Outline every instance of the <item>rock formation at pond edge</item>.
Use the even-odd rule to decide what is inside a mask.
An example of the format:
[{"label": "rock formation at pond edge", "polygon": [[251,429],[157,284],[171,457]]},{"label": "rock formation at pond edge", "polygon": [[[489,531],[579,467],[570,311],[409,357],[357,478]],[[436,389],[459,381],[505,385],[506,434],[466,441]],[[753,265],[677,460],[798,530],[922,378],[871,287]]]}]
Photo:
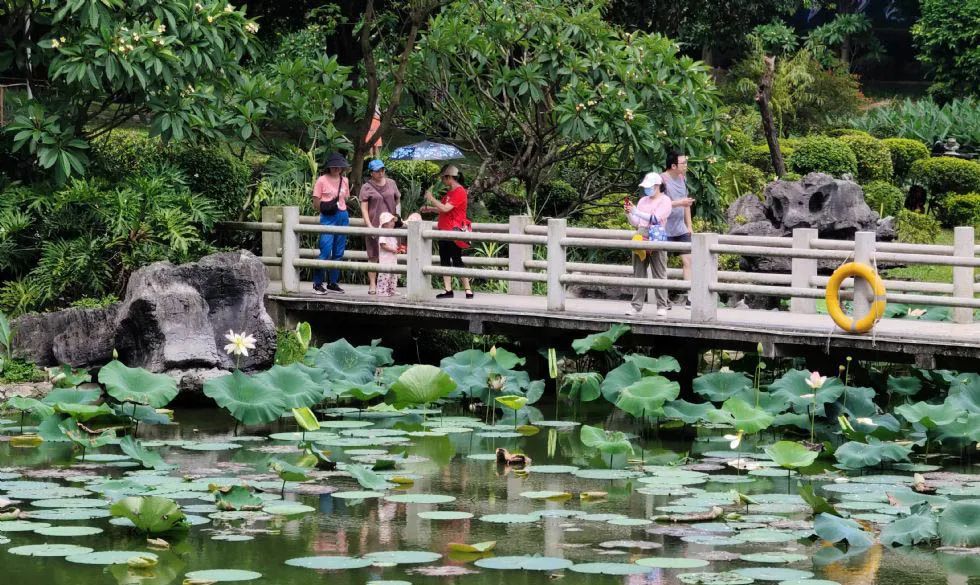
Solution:
[{"label": "rock formation at pond edge", "polygon": [[[853,181],[837,179],[823,173],[810,173],[798,181],[776,181],[767,185],[764,191],[764,201],[754,194],[746,194],[734,201],[726,213],[730,234],[770,237],[791,237],[795,228],[815,228],[822,239],[853,240],[857,231],[874,231],[878,241],[891,241],[896,237],[893,218],[881,218],[866,204],[862,188]],[[741,270],[754,272],[790,272],[791,260],[784,257],[742,257]],[[836,261],[819,261],[821,271],[833,270],[841,263]]]},{"label": "rock formation at pond edge", "polygon": [[101,309],[70,309],[49,313],[24,315],[14,321],[15,335],[13,345],[17,356],[44,366],[67,364],[77,367],[94,367],[110,361],[115,348],[124,364],[142,367],[154,372],[166,372],[178,379],[182,389],[199,389],[203,381],[235,367],[234,358],[224,353],[225,335],[229,330],[248,333],[256,337],[256,348],[240,361],[243,370],[271,367],[275,352],[276,328],[264,305],[264,295],[268,282],[265,266],[247,250],[209,255],[198,262],[176,266],[168,262],[156,262],[131,274],[123,302]]}]

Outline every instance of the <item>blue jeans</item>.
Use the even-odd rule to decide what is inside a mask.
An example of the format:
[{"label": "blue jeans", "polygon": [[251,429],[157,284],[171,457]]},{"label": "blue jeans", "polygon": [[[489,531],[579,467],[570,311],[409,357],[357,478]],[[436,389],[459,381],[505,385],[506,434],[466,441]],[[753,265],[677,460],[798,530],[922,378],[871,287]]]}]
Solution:
[{"label": "blue jeans", "polygon": [[[319,245],[320,253],[318,259],[323,260],[342,260],[346,246],[346,235],[340,234],[332,234],[322,233],[319,238]],[[320,215],[320,225],[349,226],[349,215],[346,210],[338,211],[332,215]],[[328,282],[333,285],[339,281],[340,269],[331,269],[327,271],[323,269],[315,269],[313,280],[314,286],[322,284],[324,280],[324,273],[328,272]]]}]

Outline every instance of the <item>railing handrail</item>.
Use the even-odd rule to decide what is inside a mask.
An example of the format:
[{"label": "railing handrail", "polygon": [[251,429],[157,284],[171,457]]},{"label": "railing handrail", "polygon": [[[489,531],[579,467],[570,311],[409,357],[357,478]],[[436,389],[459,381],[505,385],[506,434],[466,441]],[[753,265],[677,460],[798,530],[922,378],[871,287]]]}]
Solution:
[{"label": "railing handrail", "polygon": [[[299,268],[341,269],[353,271],[384,272],[407,275],[409,300],[421,300],[430,296],[432,276],[457,276],[507,281],[509,294],[531,295],[533,283],[547,283],[548,310],[564,311],[566,285],[619,286],[637,288],[665,288],[690,292],[693,321],[715,321],[719,293],[790,298],[791,312],[815,313],[815,301],[824,297],[829,277],[819,274],[820,262],[845,262],[923,264],[953,267],[953,282],[923,282],[884,280],[887,301],[952,307],[955,323],[971,323],[974,309],[980,309],[980,284],[974,281],[975,268],[980,267],[980,250],[972,227],[955,228],[953,245],[915,244],[875,241],[874,233],[858,231],[854,241],[821,239],[814,228],[796,229],[790,237],[695,233],[690,243],[632,240],[636,231],[568,226],[565,219],[549,219],[546,225],[534,225],[527,216],[513,216],[508,223],[474,223],[470,232],[439,230],[430,221],[408,222],[399,229],[367,228],[360,218],[353,218],[347,226],[322,225],[315,216],[300,216],[297,207],[264,207],[261,221],[224,222],[226,228],[262,232],[262,260],[283,284],[284,293],[299,291]],[[396,264],[367,263],[367,252],[352,250],[347,256],[357,262],[316,259],[319,250],[299,247],[300,234],[325,234],[405,238],[409,253],[396,255]],[[634,278],[631,266],[570,261],[567,250],[574,248],[639,252],[665,251],[691,255],[692,281],[684,280],[682,270],[669,269],[666,278]],[[458,240],[507,244],[507,258],[465,257],[463,268],[438,266],[431,247],[432,240]],[[789,273],[769,273],[720,270],[718,258],[720,254],[788,259],[792,265]],[[864,281],[847,279],[843,285],[854,289],[841,292],[841,298],[852,299],[858,312],[867,309],[870,296]],[[546,249],[545,259],[535,259],[535,247]]]}]

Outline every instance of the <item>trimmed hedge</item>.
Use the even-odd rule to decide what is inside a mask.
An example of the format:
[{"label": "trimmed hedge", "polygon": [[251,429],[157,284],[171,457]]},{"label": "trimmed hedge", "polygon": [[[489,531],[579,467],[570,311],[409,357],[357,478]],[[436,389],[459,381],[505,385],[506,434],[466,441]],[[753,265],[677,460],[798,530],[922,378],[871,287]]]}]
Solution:
[{"label": "trimmed hedge", "polygon": [[940,217],[944,225],[948,227],[967,226],[980,227],[980,193],[976,192],[965,194],[953,194],[946,197],[943,202],[943,206],[939,211]]},{"label": "trimmed hedge", "polygon": [[865,134],[846,134],[838,139],[845,144],[854,152],[857,162],[857,180],[862,183],[871,181],[890,180],[893,176],[893,166],[889,149],[877,139]]},{"label": "trimmed hedge", "polygon": [[856,176],[858,167],[857,159],[854,153],[848,145],[840,139],[823,136],[813,136],[800,141],[799,145],[795,150],[791,159],[791,170],[803,175],[813,172],[820,172],[839,177],[845,174]]},{"label": "trimmed hedge", "polygon": [[761,198],[764,189],[767,183],[766,178],[760,170],[751,165],[735,161],[730,161],[723,164],[716,178],[719,195],[719,202],[725,209],[737,198],[748,193],[753,193]]},{"label": "trimmed hedge", "polygon": [[863,130],[848,128],[836,128],[825,132],[829,136],[833,137],[854,136],[859,136],[872,137],[871,134]]},{"label": "trimmed hedge", "polygon": [[[743,162],[756,168],[768,176],[774,175],[775,171],[772,164],[768,146],[767,144],[753,146],[744,154],[740,162]],[[780,147],[788,169],[790,166],[790,161],[794,153],[794,148],[781,142]]]},{"label": "trimmed hedge", "polygon": [[980,192],[980,163],[952,157],[935,157],[915,161],[912,165],[910,171],[910,178],[914,183],[925,187],[933,199],[940,199],[949,193],[962,194],[974,192]]},{"label": "trimmed hedge", "polygon": [[90,174],[97,176],[102,176],[112,180],[120,180],[127,176],[146,173],[151,167],[167,162],[166,150],[159,139],[151,139],[145,131],[122,129],[117,129],[91,143],[91,161]]},{"label": "trimmed hedge", "polygon": [[906,179],[913,163],[918,160],[930,158],[930,152],[928,147],[918,140],[903,138],[886,138],[879,141],[889,150],[892,162],[894,176],[898,179]]},{"label": "trimmed hedge", "polygon": [[905,243],[922,244],[934,244],[941,230],[941,225],[936,219],[929,215],[908,210],[901,210],[896,217],[896,229],[898,240]]},{"label": "trimmed hedge", "polygon": [[871,209],[879,214],[883,217],[890,216],[894,216],[904,208],[905,198],[905,194],[899,188],[887,181],[874,181],[863,186],[865,200]]}]

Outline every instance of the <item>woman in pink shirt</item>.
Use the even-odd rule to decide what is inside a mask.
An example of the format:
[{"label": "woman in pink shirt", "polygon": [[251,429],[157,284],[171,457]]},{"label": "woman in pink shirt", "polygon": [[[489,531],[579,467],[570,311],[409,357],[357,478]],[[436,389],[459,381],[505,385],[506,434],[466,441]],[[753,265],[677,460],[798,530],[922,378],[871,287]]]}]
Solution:
[{"label": "woman in pink shirt", "polygon": [[[656,173],[647,173],[640,184],[645,194],[635,205],[627,199],[624,206],[629,223],[637,229],[637,234],[644,240],[650,240],[652,235],[664,233],[663,228],[672,209],[671,199],[665,194],[661,176]],[[634,278],[646,278],[649,271],[654,279],[667,279],[667,254],[665,250],[645,251],[638,250],[633,256]],[[642,311],[647,294],[647,288],[635,288],[631,303],[631,310],[626,315],[638,316]],[[667,291],[662,288],[654,289],[657,305],[657,317],[665,316],[669,305]]]},{"label": "woman in pink shirt", "polygon": [[[327,171],[317,179],[313,189],[312,200],[314,210],[320,213],[320,225],[345,226],[350,225],[346,203],[350,195],[349,181],[344,175],[349,166],[345,158],[338,153],[332,153],[328,158],[326,164]],[[342,260],[344,255],[346,246],[346,235],[322,233],[319,238],[320,260]],[[313,280],[313,294],[325,295],[331,292],[341,294],[345,292],[338,285],[340,269],[315,269]],[[323,286],[325,271],[328,276],[328,284]]]}]

